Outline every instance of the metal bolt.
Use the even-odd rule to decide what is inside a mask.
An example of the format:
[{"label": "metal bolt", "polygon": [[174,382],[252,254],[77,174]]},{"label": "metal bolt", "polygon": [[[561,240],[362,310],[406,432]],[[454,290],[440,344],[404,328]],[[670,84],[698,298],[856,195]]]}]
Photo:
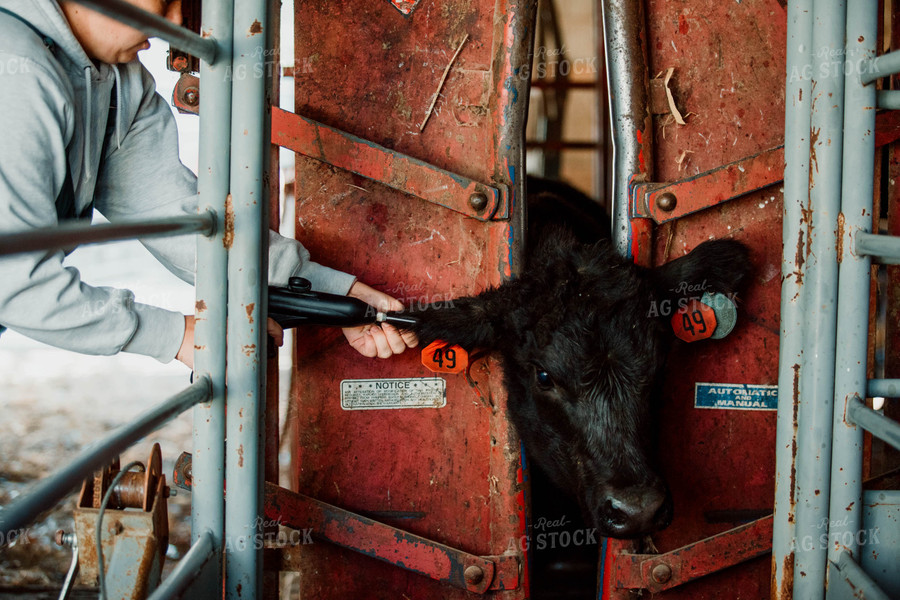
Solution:
[{"label": "metal bolt", "polygon": [[63,529],[56,530],[55,539],[55,543],[59,546],[73,546],[75,542],[76,534],[74,533],[65,533]]},{"label": "metal bolt", "polygon": [[466,568],[464,572],[464,576],[467,583],[472,585],[480,583],[484,577],[484,573],[482,569],[477,566],[473,565]]},{"label": "metal bolt", "polygon": [[196,106],[199,102],[199,95],[198,90],[193,88],[189,88],[184,92],[183,99],[186,104],[190,106]]},{"label": "metal bolt", "polygon": [[671,568],[667,565],[661,563],[654,566],[651,572],[651,575],[654,581],[661,584],[668,582],[671,578],[672,574]]},{"label": "metal bolt", "polygon": [[672,192],[665,192],[656,197],[656,204],[659,209],[666,212],[670,212],[676,208],[677,204],[677,198]]},{"label": "metal bolt", "polygon": [[469,205],[475,210],[479,212],[483,211],[487,207],[488,203],[488,198],[483,192],[477,192],[470,195],[469,200]]}]

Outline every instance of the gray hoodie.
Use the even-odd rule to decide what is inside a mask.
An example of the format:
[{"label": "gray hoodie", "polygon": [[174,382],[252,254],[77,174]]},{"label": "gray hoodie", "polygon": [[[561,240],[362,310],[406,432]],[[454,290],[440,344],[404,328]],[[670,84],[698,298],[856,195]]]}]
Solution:
[{"label": "gray hoodie", "polygon": [[[178,159],[176,124],[167,103],[155,91],[155,81],[137,60],[120,65],[93,64],[75,38],[56,0],[0,0],[0,6],[31,24],[0,11],[0,234],[58,224],[57,200],[68,177],[72,180],[75,215],[90,214],[91,205],[112,222],[197,213],[196,178]],[[0,324],[49,345],[89,354],[112,354],[122,351],[148,355],[166,363],[174,357],[183,339],[184,323],[182,314],[135,302],[131,291],[84,284],[75,268],[63,267],[63,251],[45,251],[0,258]],[[308,278],[317,290],[346,295],[355,278],[311,262],[307,251],[298,243],[270,232],[269,283],[284,285],[292,274]],[[181,279],[193,283],[196,240],[192,235],[142,242],[159,261]]]}]

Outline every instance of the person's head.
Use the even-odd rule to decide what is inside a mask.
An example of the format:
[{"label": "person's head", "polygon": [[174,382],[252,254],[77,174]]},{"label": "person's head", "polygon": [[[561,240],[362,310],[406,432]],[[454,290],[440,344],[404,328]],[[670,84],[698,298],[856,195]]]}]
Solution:
[{"label": "person's head", "polygon": [[[111,64],[128,62],[136,58],[138,51],[150,48],[147,35],[114,19],[103,15],[89,8],[71,1],[65,0],[59,4],[76,38],[90,58]],[[181,24],[181,0],[126,0],[131,4],[165,18],[176,24]]]}]

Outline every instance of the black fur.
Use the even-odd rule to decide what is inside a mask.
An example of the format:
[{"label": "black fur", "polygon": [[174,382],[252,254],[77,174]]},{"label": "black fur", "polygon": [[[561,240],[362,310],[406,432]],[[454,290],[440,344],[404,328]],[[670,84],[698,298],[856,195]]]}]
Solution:
[{"label": "black fur", "polygon": [[[503,363],[511,417],[531,457],[546,471],[555,484],[578,498],[586,515],[604,536],[633,537],[667,526],[672,512],[668,490],[653,464],[651,401],[657,394],[671,334],[668,323],[672,311],[659,311],[659,304],[677,307],[678,299],[708,291],[735,294],[750,270],[745,246],[733,240],[705,242],[688,255],[655,269],[644,269],[619,256],[606,238],[586,245],[574,233],[548,226],[531,247],[523,276],[475,296],[456,299],[450,305],[423,311],[416,332],[423,344],[438,339],[473,350],[479,348],[499,353]],[[655,513],[630,516],[629,510]],[[653,510],[640,508],[650,502]]]}]

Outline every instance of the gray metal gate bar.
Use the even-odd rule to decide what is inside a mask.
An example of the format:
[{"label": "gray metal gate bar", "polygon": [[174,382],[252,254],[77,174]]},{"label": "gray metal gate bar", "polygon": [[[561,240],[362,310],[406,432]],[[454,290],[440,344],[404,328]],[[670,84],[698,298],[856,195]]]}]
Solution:
[{"label": "gray metal gate bar", "polygon": [[900,397],[900,379],[873,379],[868,381],[867,390],[867,397],[877,397],[896,398]]},{"label": "gray metal gate bar", "polygon": [[0,236],[0,256],[51,249],[62,249],[80,245],[138,238],[168,237],[196,233],[211,235],[215,230],[215,216],[207,214],[200,214],[133,222],[124,222],[95,225],[80,223],[64,223],[55,227],[39,228]]},{"label": "gray metal gate bar", "polygon": [[801,285],[805,265],[799,260],[797,248],[807,233],[803,213],[808,197],[811,80],[808,74],[811,70],[812,18],[812,0],[798,0],[787,3],[785,154],[782,276],[779,375],[778,384],[779,388],[776,431],[776,476],[772,561],[773,582],[772,597],[778,600],[786,600],[792,597],[794,551],[793,547],[795,502],[793,457],[796,449],[796,422],[795,411],[799,393],[801,365],[803,361],[802,319],[804,312],[804,297]]},{"label": "gray metal gate bar", "polygon": [[[180,559],[177,565],[169,575],[148,598],[148,600],[167,600],[181,597],[191,585],[207,564],[215,555],[216,544],[214,535],[207,529],[199,535],[185,555]],[[209,598],[208,594],[201,597]]]},{"label": "gray metal gate bar", "polygon": [[835,235],[840,207],[844,77],[833,76],[829,70],[833,56],[843,55],[846,11],[844,0],[813,0],[813,56],[810,134],[811,159],[809,175],[808,230],[802,247],[795,249],[796,239],[786,242],[805,259],[806,271],[801,293],[807,294],[803,322],[803,358],[800,363],[800,392],[797,410],[798,421],[795,493],[795,516],[797,544],[794,563],[794,598],[811,599],[821,597],[826,581],[826,548],[815,539],[804,545],[805,532],[816,531],[816,526],[828,517],[828,493],[830,478],[831,444],[836,336],[837,250]]},{"label": "gray metal gate bar", "polygon": [[226,467],[227,493],[225,513],[225,597],[231,600],[252,600],[261,597],[262,550],[259,543],[262,496],[262,465],[261,438],[263,426],[265,371],[261,364],[265,359],[266,314],[260,280],[265,281],[267,269],[263,247],[268,215],[262,182],[263,162],[268,138],[264,122],[265,80],[264,76],[266,14],[265,0],[244,0],[235,3],[233,33],[232,123],[231,189],[234,220],[233,237],[228,260],[228,392],[226,426]]},{"label": "gray metal gate bar", "polygon": [[896,90],[877,90],[877,107],[883,109],[896,110],[900,109],[900,91]]},{"label": "gray metal gate bar", "polygon": [[214,557],[193,584],[192,595],[196,597],[221,597],[225,519],[225,448],[227,272],[226,228],[227,200],[230,187],[231,133],[231,89],[233,0],[220,0],[203,4],[201,34],[218,44],[218,59],[215,64],[200,63],[201,82],[198,178],[199,206],[201,210],[214,211],[218,217],[218,234],[210,238],[198,238],[197,256],[198,270],[196,277],[195,336],[195,373],[208,376],[212,384],[211,401],[195,407],[193,417],[193,436],[191,522],[192,542],[196,543],[204,530],[212,536]]},{"label": "gray metal gate bar", "polygon": [[612,128],[611,132],[613,153],[612,204],[613,241],[618,252],[624,256],[630,255],[629,207],[632,179],[647,171],[652,163],[652,123],[649,111],[649,77],[647,72],[646,27],[642,0],[603,0],[601,4],[607,66],[607,74]]},{"label": "gray metal gate bar", "polygon": [[900,423],[869,408],[857,396],[847,403],[847,420],[851,423],[858,425],[869,432],[900,450]]},{"label": "gray metal gate bar", "polygon": [[857,253],[875,257],[883,264],[896,264],[900,259],[900,237],[873,234],[869,233],[861,233],[857,236],[855,248]]},{"label": "gray metal gate bar", "polygon": [[209,399],[210,381],[204,377],[194,382],[191,386],[138,417],[133,421],[120,427],[107,436],[85,448],[69,464],[39,482],[25,495],[17,499],[0,511],[0,531],[5,537],[8,532],[23,528],[32,522],[42,512],[52,507],[87,478],[93,476],[94,471],[104,466],[125,449],[198,403]]},{"label": "gray metal gate bar", "polygon": [[[865,255],[859,255],[853,251],[853,239],[872,231],[873,216],[875,141],[875,86],[862,86],[856,73],[846,72],[844,76],[843,174],[841,196],[841,210],[844,226],[837,230],[842,239],[838,244],[843,254],[839,257],[837,330],[840,334],[841,343],[836,347],[830,491],[828,529],[820,527],[820,531],[828,533],[828,560],[836,562],[841,552],[848,551],[855,555],[857,551],[856,533],[863,527],[861,506],[863,438],[862,431],[844,418],[846,405],[850,399],[866,394],[870,280],[871,259]],[[855,61],[875,56],[875,42],[877,38],[878,14],[869,0],[848,0],[846,30],[846,56]],[[834,598],[831,587],[825,597]]]},{"label": "gray metal gate bar", "polygon": [[81,4],[155,37],[159,37],[171,43],[174,47],[187,53],[198,57],[213,65],[216,59],[216,41],[204,38],[157,15],[144,10],[123,0],[73,0]]},{"label": "gray metal gate bar", "polygon": [[865,600],[891,600],[852,558],[848,552],[841,552],[836,564],[836,568],[832,572],[832,578],[836,573],[847,585],[845,590],[841,590],[839,586],[841,582],[835,581],[828,589],[835,588],[837,598],[851,598]]},{"label": "gray metal gate bar", "polygon": [[895,51],[859,64],[860,78],[863,84],[869,84],[880,78],[900,73],[900,51]]}]

